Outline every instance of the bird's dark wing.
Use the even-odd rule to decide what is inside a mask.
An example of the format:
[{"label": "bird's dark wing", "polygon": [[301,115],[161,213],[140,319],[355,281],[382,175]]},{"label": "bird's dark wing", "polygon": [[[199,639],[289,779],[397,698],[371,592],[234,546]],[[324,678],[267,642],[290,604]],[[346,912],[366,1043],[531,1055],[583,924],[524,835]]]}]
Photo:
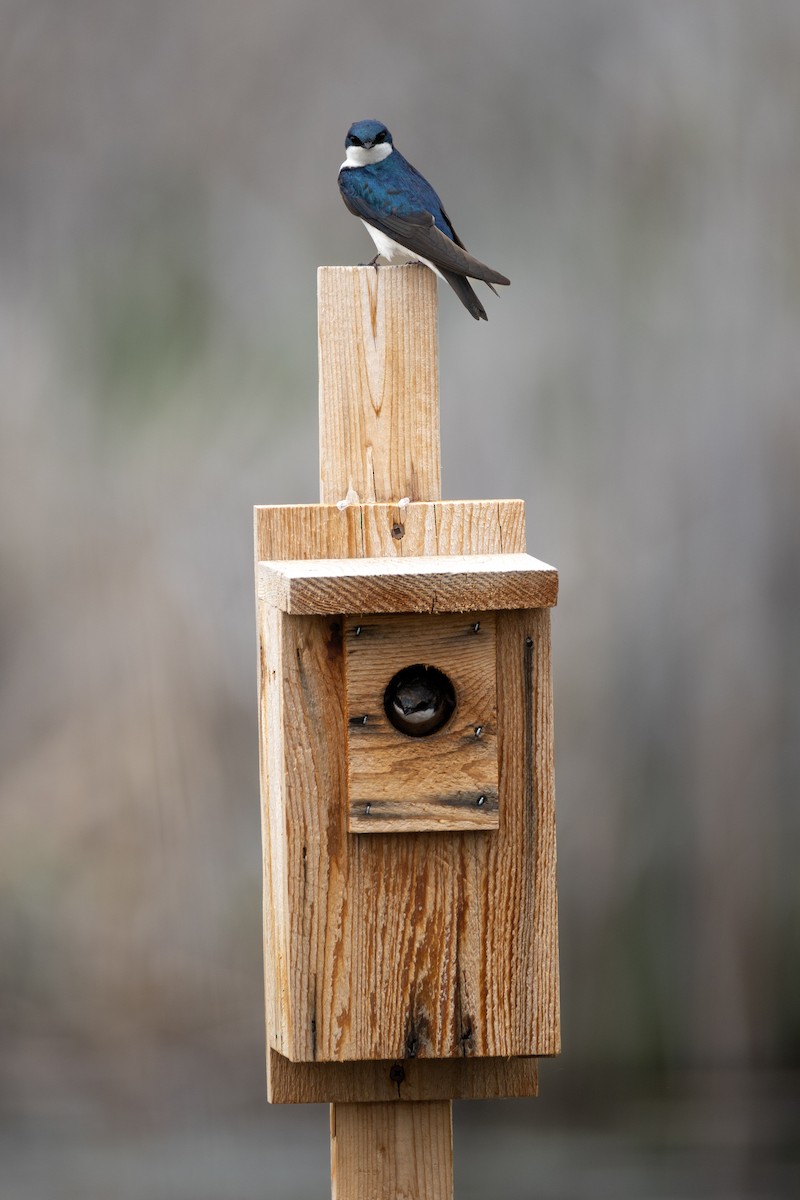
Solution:
[{"label": "bird's dark wing", "polygon": [[350,182],[347,171],[341,171],[340,186],[345,203],[352,212],[419,257],[430,262],[441,270],[496,284],[508,285],[510,281],[504,276],[473,257],[459,243],[452,240],[437,228],[432,213],[423,211],[398,213],[375,208]]}]

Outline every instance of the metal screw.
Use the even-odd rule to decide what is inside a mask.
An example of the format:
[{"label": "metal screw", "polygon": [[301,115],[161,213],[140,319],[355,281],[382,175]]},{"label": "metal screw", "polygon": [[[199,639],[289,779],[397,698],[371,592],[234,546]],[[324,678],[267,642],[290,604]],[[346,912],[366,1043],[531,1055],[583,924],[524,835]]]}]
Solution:
[{"label": "metal screw", "polygon": [[486,800],[486,796],[482,794],[477,799],[477,807],[481,807],[485,804]]},{"label": "metal screw", "polygon": [[533,644],[533,640],[532,638],[529,634],[526,638],[526,646],[530,648]]},{"label": "metal screw", "polygon": [[365,807],[364,813],[365,815],[369,815],[371,810],[371,804],[367,803]]},{"label": "metal screw", "polygon": [[362,627],[363,626],[359,625],[355,627],[354,635],[357,637],[361,635],[362,631]]},{"label": "metal screw", "polygon": [[476,622],[472,625],[472,632],[477,634],[480,630],[480,621]]},{"label": "metal screw", "polygon": [[479,725],[475,727],[474,733],[476,738],[481,738],[483,731],[483,725]]}]

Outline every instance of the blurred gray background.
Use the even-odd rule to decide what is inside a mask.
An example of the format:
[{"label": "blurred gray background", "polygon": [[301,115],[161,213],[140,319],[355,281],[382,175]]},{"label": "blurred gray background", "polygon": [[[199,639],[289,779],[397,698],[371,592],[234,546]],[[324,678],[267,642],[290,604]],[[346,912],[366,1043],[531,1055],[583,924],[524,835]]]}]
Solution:
[{"label": "blurred gray background", "polygon": [[10,1198],[302,1198],[327,1195],[327,1110],[267,1108],[264,1102],[255,660],[251,550],[251,505],[317,500],[315,267],[369,259],[373,246],[338,198],[336,180],[347,125],[366,115],[387,121],[401,150],[436,184],[470,250],[513,278],[479,329],[445,287],[440,307],[444,491],[448,498],[520,496],[528,502],[529,550],[561,569],[561,597],[554,621],[564,1056],[543,1068],[539,1100],[455,1106],[458,1197],[779,1197],[800,1193],[800,454],[800,5],[792,0],[402,0],[160,0],[0,0],[0,1195]]}]

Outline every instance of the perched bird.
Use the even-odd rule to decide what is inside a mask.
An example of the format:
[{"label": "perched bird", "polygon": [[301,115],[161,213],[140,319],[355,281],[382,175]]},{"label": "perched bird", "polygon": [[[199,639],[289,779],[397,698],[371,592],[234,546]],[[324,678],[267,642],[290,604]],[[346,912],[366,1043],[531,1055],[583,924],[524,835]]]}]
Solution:
[{"label": "perched bird", "polygon": [[436,193],[424,177],[394,148],[392,136],[386,126],[376,120],[361,120],[351,126],[345,139],[346,156],[338,175],[339,188],[347,208],[362,220],[378,251],[370,266],[381,256],[391,261],[421,262],[447,281],[474,318],[487,320],[487,313],[467,279],[483,280],[494,291],[493,284],[508,285],[509,279],[477,260],[466,251]]}]

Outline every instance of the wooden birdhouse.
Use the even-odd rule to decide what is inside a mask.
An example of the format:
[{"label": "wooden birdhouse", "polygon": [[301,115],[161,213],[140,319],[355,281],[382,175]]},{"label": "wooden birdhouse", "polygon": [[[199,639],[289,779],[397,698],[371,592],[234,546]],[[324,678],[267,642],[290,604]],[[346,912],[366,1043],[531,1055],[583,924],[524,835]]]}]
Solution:
[{"label": "wooden birdhouse", "polygon": [[[522,501],[440,501],[435,279],[423,267],[320,269],[321,504],[256,508],[256,571],[259,636],[265,940],[269,1095],[275,1101],[331,1100],[335,1197],[401,1195],[402,1156],[385,1149],[410,1136],[416,1164],[449,1139],[451,1099],[536,1093],[535,1057],[559,1051],[554,792],[549,608],[557,601],[557,572],[526,553]],[[452,1186],[447,1162],[428,1179],[426,1196],[447,1196]]]}]

